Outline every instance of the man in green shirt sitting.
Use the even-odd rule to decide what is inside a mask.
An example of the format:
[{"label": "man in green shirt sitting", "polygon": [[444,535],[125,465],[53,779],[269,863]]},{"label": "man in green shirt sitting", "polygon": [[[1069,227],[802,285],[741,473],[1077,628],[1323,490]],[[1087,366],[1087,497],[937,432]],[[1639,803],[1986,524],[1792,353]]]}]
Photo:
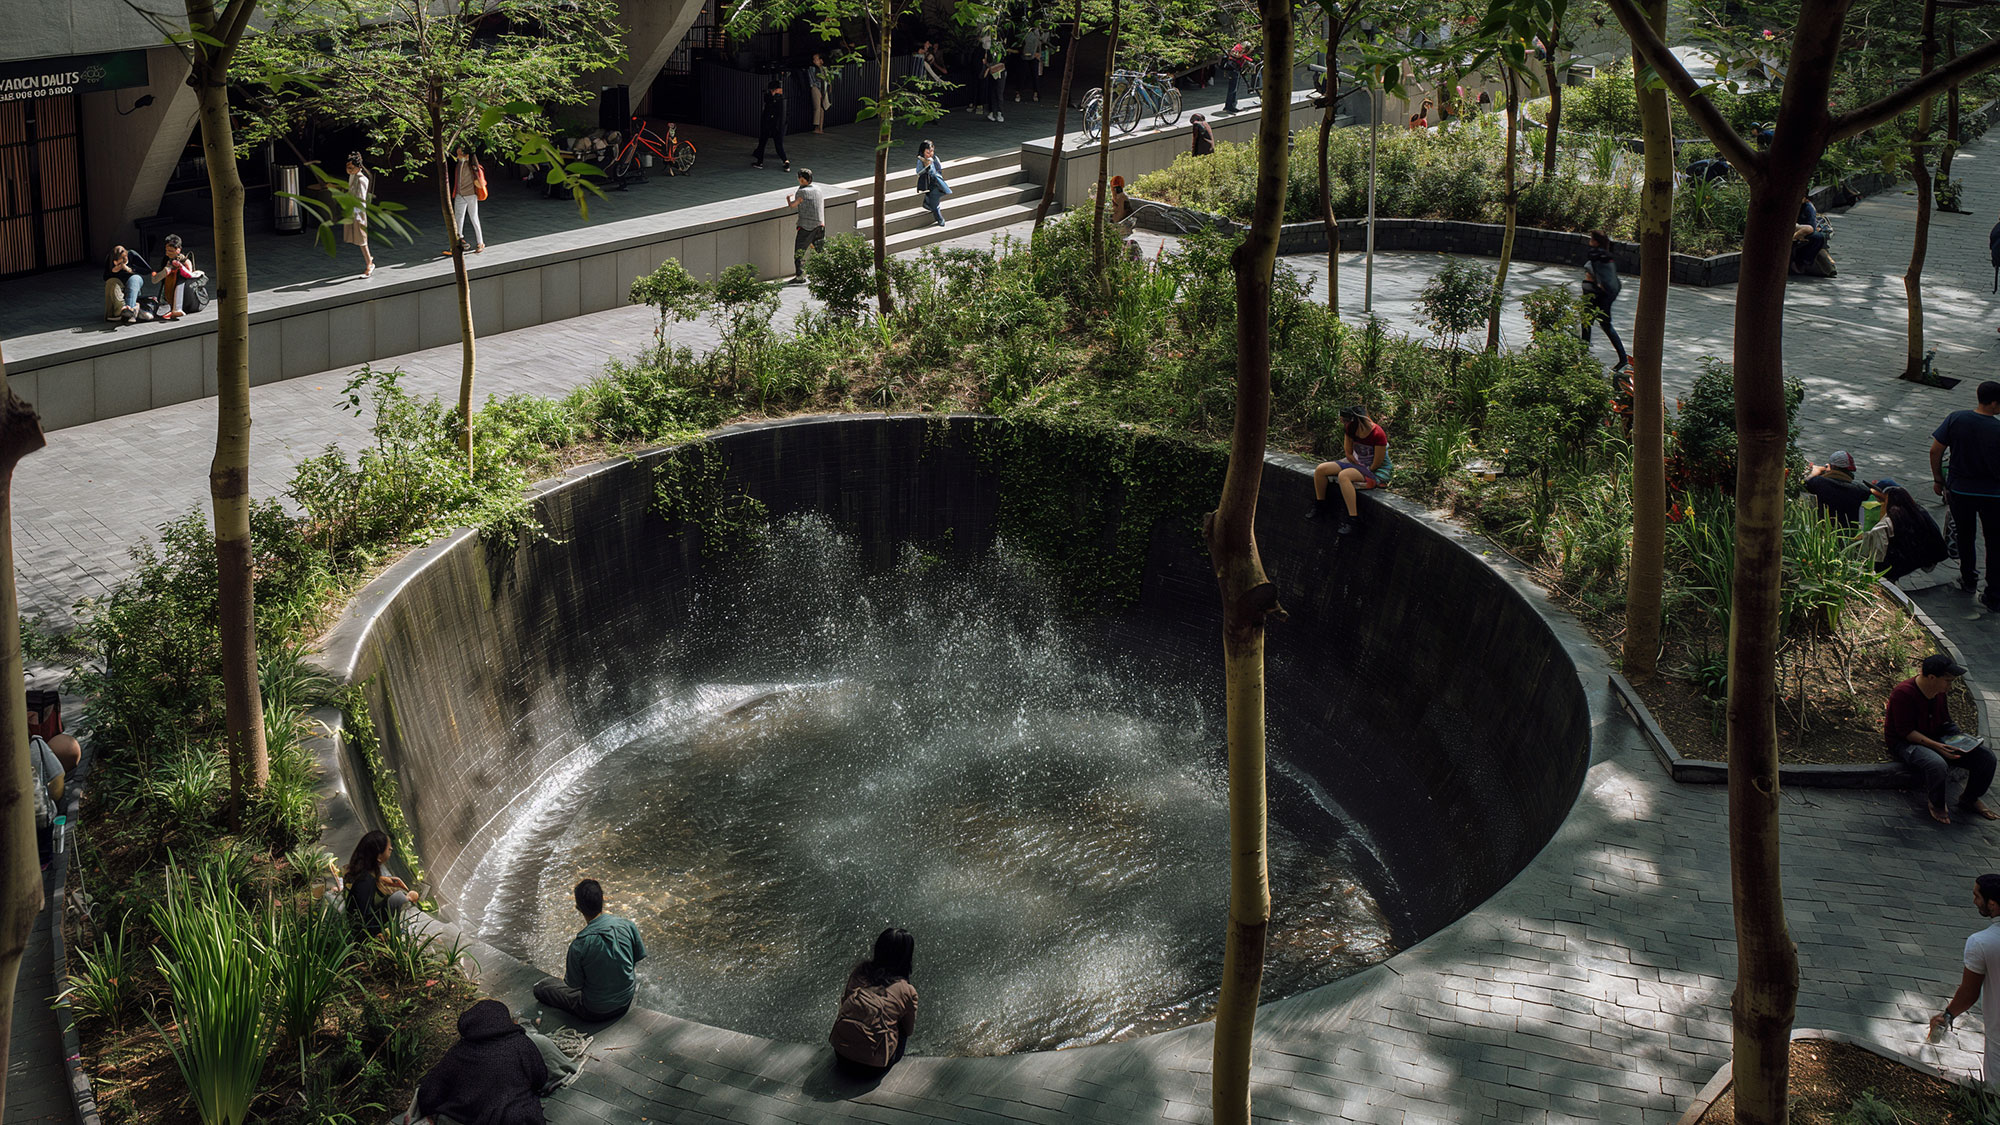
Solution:
[{"label": "man in green shirt sitting", "polygon": [[630,1007],[636,991],[635,965],[647,955],[638,928],[629,920],[603,912],[603,892],[597,880],[585,879],[574,890],[575,905],[587,922],[568,946],[564,979],[545,978],[534,987],[534,996],[542,1004],[572,1013],[586,1022],[607,1022],[622,1017]]}]

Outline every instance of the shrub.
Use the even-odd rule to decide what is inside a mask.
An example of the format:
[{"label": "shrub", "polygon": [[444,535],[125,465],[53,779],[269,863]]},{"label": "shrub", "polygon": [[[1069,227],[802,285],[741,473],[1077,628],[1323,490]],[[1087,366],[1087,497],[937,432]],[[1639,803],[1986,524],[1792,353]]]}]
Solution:
[{"label": "shrub", "polygon": [[1601,429],[1608,407],[1608,389],[1603,370],[1579,338],[1549,333],[1537,338],[1527,350],[1509,356],[1503,373],[1492,388],[1487,420],[1487,443],[1501,445],[1506,464],[1534,469],[1540,482],[1539,513],[1545,517],[1552,506],[1548,483],[1555,466],[1587,448]]},{"label": "shrub", "polygon": [[[1734,489],[1737,470],[1737,446],[1732,365],[1713,357],[1704,357],[1702,370],[1685,397],[1679,401],[1671,432],[1668,460],[1669,482],[1681,490],[1719,489],[1726,492]],[[1789,482],[1802,481],[1805,463],[1797,448],[1798,427],[1797,413],[1804,396],[1803,384],[1795,378],[1786,380],[1788,432],[1786,463]]]},{"label": "shrub", "polygon": [[808,292],[823,304],[829,314],[848,320],[858,319],[875,294],[873,247],[868,240],[856,233],[843,233],[829,238],[818,251],[809,253],[804,263]]},{"label": "shrub", "polygon": [[1484,327],[1494,300],[1495,269],[1478,261],[1462,258],[1446,258],[1441,268],[1422,289],[1419,300],[1425,323],[1450,348],[1458,350],[1464,336]]},{"label": "shrub", "polygon": [[714,294],[711,288],[694,277],[677,258],[669,257],[652,272],[634,279],[629,291],[629,301],[634,304],[645,304],[654,308],[659,316],[656,332],[656,341],[665,346],[669,322],[693,321],[705,314],[713,304]]},{"label": "shrub", "polygon": [[1555,333],[1570,334],[1579,333],[1584,324],[1595,318],[1595,305],[1576,287],[1561,285],[1538,287],[1521,298],[1523,312],[1532,334]]}]

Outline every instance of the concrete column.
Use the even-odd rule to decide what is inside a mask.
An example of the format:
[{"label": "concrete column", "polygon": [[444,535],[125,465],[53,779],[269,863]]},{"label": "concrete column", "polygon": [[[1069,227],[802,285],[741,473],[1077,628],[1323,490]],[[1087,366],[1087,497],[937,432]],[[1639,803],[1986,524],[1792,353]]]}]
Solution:
[{"label": "concrete column", "polygon": [[[113,244],[141,241],[132,220],[156,214],[174,168],[196,126],[198,97],[186,81],[192,68],[184,56],[174,47],[163,46],[148,49],[149,87],[88,94],[81,99],[81,123],[84,142],[85,186],[91,256],[98,259]],[[132,110],[133,103],[148,93],[156,99],[150,106]],[[120,106],[131,112],[119,114]]]},{"label": "concrete column", "polygon": [[604,77],[606,82],[616,81],[630,87],[632,104],[636,107],[700,13],[705,0],[627,0],[619,5],[619,20],[628,59],[619,75]]}]

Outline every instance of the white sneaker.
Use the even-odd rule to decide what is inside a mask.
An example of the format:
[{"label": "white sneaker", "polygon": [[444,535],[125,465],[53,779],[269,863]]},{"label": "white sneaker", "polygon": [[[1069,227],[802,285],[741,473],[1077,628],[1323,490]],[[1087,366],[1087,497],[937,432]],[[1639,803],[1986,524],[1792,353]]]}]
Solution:
[{"label": "white sneaker", "polygon": [[996,121],[1003,124],[1005,120],[1004,113],[1000,114],[996,114]]}]

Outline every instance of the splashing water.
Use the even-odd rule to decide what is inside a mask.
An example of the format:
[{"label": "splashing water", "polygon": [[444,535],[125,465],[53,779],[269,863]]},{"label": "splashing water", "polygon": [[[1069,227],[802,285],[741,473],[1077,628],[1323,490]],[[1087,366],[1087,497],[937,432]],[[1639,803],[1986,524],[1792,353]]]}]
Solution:
[{"label": "splashing water", "polygon": [[[783,1041],[823,1042],[847,972],[884,925],[904,925],[918,937],[915,983],[923,995],[913,1053],[984,1055],[1097,1043],[1196,1022],[1212,1012],[1219,980],[1227,898],[1226,779],[1220,725],[1160,654],[1098,651],[1085,623],[1061,620],[1028,567],[1000,547],[975,564],[948,563],[906,546],[896,566],[868,568],[859,547],[816,516],[783,523],[729,575],[703,580],[654,712],[611,725],[518,804],[515,820],[473,873],[464,896],[469,922],[498,947],[558,971],[579,922],[568,889],[586,875],[604,882],[609,908],[638,922],[651,954],[641,966],[639,1004]],[[1328,982],[1391,955],[1391,928],[1355,871],[1364,848],[1327,796],[1274,761],[1271,860],[1275,905],[1264,991],[1267,1000]]]}]

